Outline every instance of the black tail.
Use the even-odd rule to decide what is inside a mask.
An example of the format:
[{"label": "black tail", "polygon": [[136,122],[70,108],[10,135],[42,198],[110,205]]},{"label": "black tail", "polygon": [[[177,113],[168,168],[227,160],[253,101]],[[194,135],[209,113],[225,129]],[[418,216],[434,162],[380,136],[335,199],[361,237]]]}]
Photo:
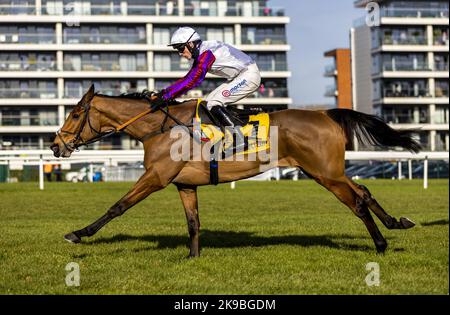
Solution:
[{"label": "black tail", "polygon": [[359,143],[369,144],[382,147],[401,147],[415,153],[419,152],[422,149],[420,143],[413,139],[413,133],[417,132],[417,130],[395,130],[389,126],[379,117],[347,109],[332,109],[327,111],[326,110],[327,115],[340,125],[344,131],[346,135],[348,145],[347,148],[353,148],[353,141],[355,134]]}]

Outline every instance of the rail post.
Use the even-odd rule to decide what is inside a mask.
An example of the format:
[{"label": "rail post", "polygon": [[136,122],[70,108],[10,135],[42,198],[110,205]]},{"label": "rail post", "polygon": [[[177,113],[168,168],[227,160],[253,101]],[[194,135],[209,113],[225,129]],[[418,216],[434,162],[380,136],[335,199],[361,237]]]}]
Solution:
[{"label": "rail post", "polygon": [[43,156],[44,155],[40,154],[39,163],[39,186],[40,190],[44,190],[44,173],[43,160]]},{"label": "rail post", "polygon": [[423,185],[424,189],[427,189],[428,187],[428,156],[425,156],[424,163],[424,181]]}]

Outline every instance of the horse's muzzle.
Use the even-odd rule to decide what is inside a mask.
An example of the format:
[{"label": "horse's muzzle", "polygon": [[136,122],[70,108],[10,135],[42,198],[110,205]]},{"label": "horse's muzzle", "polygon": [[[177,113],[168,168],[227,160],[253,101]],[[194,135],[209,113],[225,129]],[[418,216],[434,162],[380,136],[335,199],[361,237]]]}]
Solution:
[{"label": "horse's muzzle", "polygon": [[60,157],[61,153],[59,147],[59,145],[54,143],[54,144],[51,145],[50,148],[52,150],[55,157]]}]

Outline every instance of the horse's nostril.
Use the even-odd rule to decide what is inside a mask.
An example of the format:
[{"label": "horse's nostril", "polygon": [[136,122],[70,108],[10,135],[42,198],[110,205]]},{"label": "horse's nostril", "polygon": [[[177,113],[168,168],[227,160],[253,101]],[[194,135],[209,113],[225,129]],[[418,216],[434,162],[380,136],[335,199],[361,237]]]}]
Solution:
[{"label": "horse's nostril", "polygon": [[50,147],[50,148],[53,152],[55,156],[57,156],[59,152],[59,146],[56,144],[52,144]]}]

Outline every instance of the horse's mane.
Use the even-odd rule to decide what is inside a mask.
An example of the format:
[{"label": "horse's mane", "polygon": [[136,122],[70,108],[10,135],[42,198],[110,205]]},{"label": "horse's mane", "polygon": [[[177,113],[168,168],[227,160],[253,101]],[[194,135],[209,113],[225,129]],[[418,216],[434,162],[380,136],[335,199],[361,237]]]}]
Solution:
[{"label": "horse's mane", "polygon": [[[146,90],[144,90],[140,92],[123,93],[119,95],[114,96],[98,93],[94,94],[102,97],[113,98],[123,98],[139,100],[144,100],[148,101],[148,100],[147,96],[152,94],[154,92]],[[188,100],[181,102],[174,100],[173,100],[168,104],[171,105],[176,105],[184,103],[187,101],[191,101],[189,100]]]}]

